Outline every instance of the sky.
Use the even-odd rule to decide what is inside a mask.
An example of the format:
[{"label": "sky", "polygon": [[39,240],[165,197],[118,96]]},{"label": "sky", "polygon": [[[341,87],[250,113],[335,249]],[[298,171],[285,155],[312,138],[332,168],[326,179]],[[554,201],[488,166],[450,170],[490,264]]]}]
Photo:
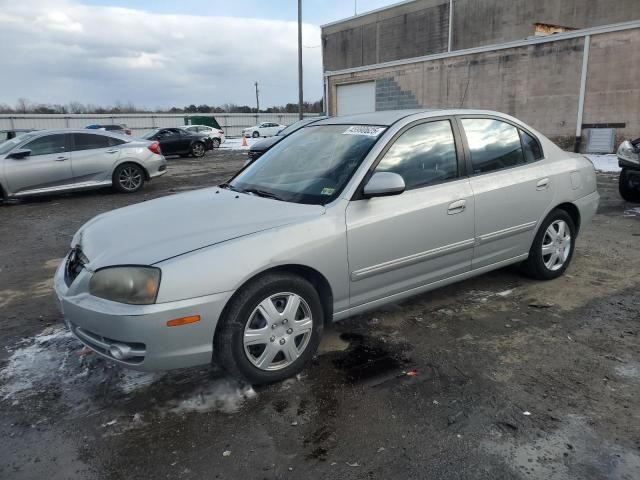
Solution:
[{"label": "sky", "polygon": [[[149,108],[162,108],[195,104],[221,105],[228,103],[255,105],[255,80],[259,83],[261,108],[297,102],[297,0],[33,0],[0,0],[0,44],[3,48],[0,64],[0,104],[15,105],[20,97],[32,102],[65,104],[74,101],[105,106],[128,102]],[[303,43],[305,100],[314,101],[322,98],[322,73],[319,25],[353,16],[355,0],[303,0]],[[361,13],[392,4],[398,0],[357,0],[357,12]]]}]

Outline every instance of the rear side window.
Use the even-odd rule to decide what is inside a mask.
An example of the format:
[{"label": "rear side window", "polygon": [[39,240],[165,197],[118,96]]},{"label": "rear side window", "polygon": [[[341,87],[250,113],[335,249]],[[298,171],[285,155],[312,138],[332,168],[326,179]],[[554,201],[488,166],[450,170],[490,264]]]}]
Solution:
[{"label": "rear side window", "polygon": [[491,119],[477,119],[462,119],[462,121],[471,155],[471,160],[474,174],[478,174],[515,166],[525,163],[519,132],[517,128],[505,122]]},{"label": "rear side window", "polygon": [[126,143],[128,143],[124,140],[112,137],[108,137],[109,145],[110,146],[116,146]]},{"label": "rear side window", "polygon": [[431,122],[415,126],[409,129],[401,135],[387,152],[375,170],[380,171],[397,173],[403,177],[407,189],[413,189],[437,183],[456,178],[458,173],[457,164],[457,157],[453,132],[449,120]]},{"label": "rear side window", "polygon": [[526,162],[532,162],[543,158],[543,154],[540,145],[536,139],[524,131],[520,131],[525,158]]},{"label": "rear side window", "polygon": [[53,135],[48,135],[37,138],[25,145],[23,148],[31,150],[31,156],[61,153],[65,151],[65,134],[55,134]]},{"label": "rear side window", "polygon": [[74,141],[74,151],[85,150],[90,150],[94,149],[107,148],[111,146],[110,141],[110,137],[95,134],[73,133]]}]

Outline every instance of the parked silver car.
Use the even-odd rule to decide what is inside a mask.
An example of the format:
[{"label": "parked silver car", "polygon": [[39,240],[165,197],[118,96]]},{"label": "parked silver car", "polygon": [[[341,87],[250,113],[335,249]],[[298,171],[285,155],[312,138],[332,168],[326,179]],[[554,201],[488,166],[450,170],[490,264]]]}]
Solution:
[{"label": "parked silver car", "polygon": [[488,111],[464,110],[382,112],[327,119],[306,127],[285,138],[237,176],[223,185],[146,202],[100,215],[83,226],[72,239],[72,249],[55,274],[55,287],[69,328],[85,344],[103,356],[137,370],[161,370],[217,362],[230,372],[256,384],[277,381],[299,372],[315,354],[325,324],[510,264],[521,263],[532,278],[548,280],[563,274],[572,257],[577,233],[596,213],[599,200],[594,167],[587,158],[561,150],[541,134],[510,116]]},{"label": "parked silver car", "polygon": [[81,190],[112,186],[120,192],[131,193],[142,189],[146,181],[166,173],[166,161],[161,153],[158,142],[137,139],[106,131],[83,130],[43,130],[24,134],[0,144],[0,186],[3,197],[8,198],[57,193],[62,191]]}]

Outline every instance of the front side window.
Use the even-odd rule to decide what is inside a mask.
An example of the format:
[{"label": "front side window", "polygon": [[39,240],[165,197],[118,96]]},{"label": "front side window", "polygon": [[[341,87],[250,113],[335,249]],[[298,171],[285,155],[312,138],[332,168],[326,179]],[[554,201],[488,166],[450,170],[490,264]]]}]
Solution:
[{"label": "front side window", "polygon": [[278,199],[284,201],[319,205],[328,203],[339,195],[386,127],[354,125],[324,125],[304,128],[288,136],[271,148],[254,163],[239,173],[227,186],[234,190]]},{"label": "front side window", "polygon": [[25,145],[23,148],[31,150],[31,156],[63,153],[65,150],[65,134],[55,134],[53,135],[48,135],[37,138]]},{"label": "front side window", "polygon": [[469,118],[462,121],[471,155],[471,160],[474,174],[489,172],[519,165],[525,162],[518,129],[510,124],[501,121],[490,119]]},{"label": "front side window", "polygon": [[456,178],[458,173],[456,148],[453,132],[449,120],[445,120],[421,124],[410,128],[399,137],[377,166],[376,171],[391,172],[399,174],[403,177],[407,189],[413,189],[437,183]]},{"label": "front side window", "polygon": [[101,135],[90,134],[80,133],[73,134],[74,140],[74,150],[88,150],[106,148],[110,147],[109,137]]}]

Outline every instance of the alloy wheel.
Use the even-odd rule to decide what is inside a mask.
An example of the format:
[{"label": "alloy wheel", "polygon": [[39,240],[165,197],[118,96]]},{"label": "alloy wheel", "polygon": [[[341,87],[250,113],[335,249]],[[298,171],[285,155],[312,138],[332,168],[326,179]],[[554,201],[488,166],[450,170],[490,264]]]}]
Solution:
[{"label": "alloy wheel", "polygon": [[571,252],[572,244],[571,231],[567,223],[563,220],[557,220],[550,224],[545,233],[542,244],[542,259],[547,269],[554,271],[560,270],[567,260]]},{"label": "alloy wheel", "polygon": [[203,156],[205,152],[205,150],[204,145],[203,145],[199,143],[193,145],[192,150],[194,156],[199,157]]},{"label": "alloy wheel", "polygon": [[139,188],[142,182],[142,174],[139,169],[133,166],[127,166],[122,169],[118,177],[118,182],[122,188],[128,191],[133,191]]},{"label": "alloy wheel", "polygon": [[264,300],[253,310],[246,323],[243,337],[244,351],[249,361],[256,367],[262,370],[269,371],[281,370],[291,365],[303,354],[309,343],[312,334],[313,320],[311,310],[306,301],[299,295],[285,292],[272,295]]}]

